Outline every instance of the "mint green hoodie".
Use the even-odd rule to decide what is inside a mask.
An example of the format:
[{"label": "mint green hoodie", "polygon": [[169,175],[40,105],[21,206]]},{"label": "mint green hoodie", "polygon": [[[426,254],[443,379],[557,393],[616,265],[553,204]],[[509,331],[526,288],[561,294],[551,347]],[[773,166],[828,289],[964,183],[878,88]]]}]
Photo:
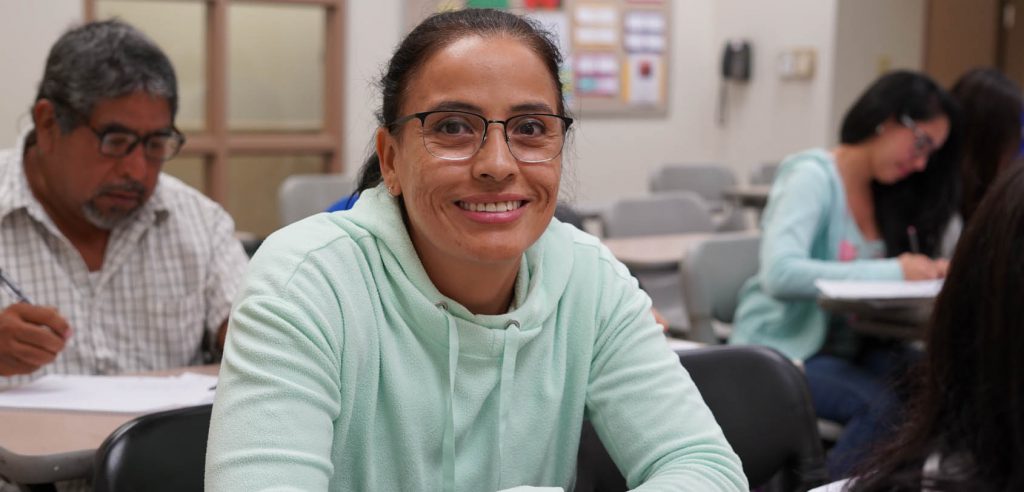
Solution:
[{"label": "mint green hoodie", "polygon": [[521,485],[573,487],[582,419],[589,418],[632,487],[644,484],[644,490],[748,490],[741,466],[686,372],[666,344],[650,312],[650,302],[627,272],[596,239],[556,220],[524,255],[515,289],[513,309],[504,315],[476,315],[436,290],[418,259],[394,200],[381,188],[366,191],[351,211],[313,216],[271,235],[254,258],[232,315],[210,431],[206,476],[208,491],[277,489],[397,491],[412,490],[495,490]]}]

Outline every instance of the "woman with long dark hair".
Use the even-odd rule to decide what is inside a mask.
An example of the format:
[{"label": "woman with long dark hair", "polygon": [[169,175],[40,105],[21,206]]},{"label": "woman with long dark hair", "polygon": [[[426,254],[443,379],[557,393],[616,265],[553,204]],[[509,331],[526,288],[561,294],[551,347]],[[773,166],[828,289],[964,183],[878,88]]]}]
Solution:
[{"label": "woman with long dark hair", "polygon": [[927,337],[927,350],[916,391],[908,407],[905,423],[897,437],[873,454],[873,458],[863,466],[864,472],[848,489],[855,491],[1024,491],[1024,309],[1024,199],[1024,166],[1005,171],[978,205],[957,246],[944,286],[936,302]]},{"label": "woman with long dark hair", "polygon": [[951,92],[962,108],[964,135],[960,172],[963,189],[963,196],[959,212],[964,222],[968,221],[990,185],[994,182],[998,174],[1009,167],[1020,148],[1022,135],[1021,115],[1024,110],[1024,100],[1019,86],[998,70],[993,68],[977,68],[966,73],[958,79]]},{"label": "woman with long dark hair", "polygon": [[886,433],[888,420],[899,408],[899,396],[885,383],[890,375],[902,371],[917,355],[903,345],[855,334],[843,318],[828,315],[816,303],[817,291],[814,285],[816,279],[913,280],[943,277],[946,261],[930,259],[937,251],[944,230],[957,205],[956,159],[959,115],[954,100],[930,78],[919,73],[900,71],[886,74],[873,83],[850,108],[843,120],[839,145],[832,150],[814,149],[789,156],[781,165],[764,214],[760,270],[742,289],[731,343],[763,344],[774,347],[792,358],[803,360],[814,406],[819,416],[845,425],[845,430],[828,457],[829,472],[834,478],[845,477],[875,436]]}]

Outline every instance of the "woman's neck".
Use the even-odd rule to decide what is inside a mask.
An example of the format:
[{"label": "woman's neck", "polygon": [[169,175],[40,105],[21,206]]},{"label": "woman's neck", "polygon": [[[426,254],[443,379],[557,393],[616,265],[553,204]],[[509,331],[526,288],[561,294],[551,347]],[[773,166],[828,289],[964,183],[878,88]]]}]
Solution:
[{"label": "woman's neck", "polygon": [[841,144],[832,151],[836,164],[837,169],[844,183],[847,188],[862,191],[870,190],[871,183],[873,179],[870,161],[870,156],[864,147]]},{"label": "woman's neck", "polygon": [[430,266],[424,261],[424,266],[430,279],[441,293],[465,306],[471,313],[490,315],[507,313],[514,297],[514,289],[518,271],[518,264],[506,267],[482,264],[464,265],[457,268],[438,267],[435,263]]},{"label": "woman's neck", "polygon": [[426,238],[419,237],[414,230],[409,230],[413,245],[430,280],[441,293],[466,307],[471,313],[491,315],[507,313],[512,302],[515,284],[521,262],[521,255],[513,260],[493,262],[478,261],[451,253],[432,246]]}]

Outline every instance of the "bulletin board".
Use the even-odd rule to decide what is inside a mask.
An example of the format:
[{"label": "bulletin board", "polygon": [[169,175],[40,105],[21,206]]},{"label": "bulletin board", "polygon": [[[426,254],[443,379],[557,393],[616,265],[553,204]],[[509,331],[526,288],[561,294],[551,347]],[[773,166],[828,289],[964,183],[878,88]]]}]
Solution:
[{"label": "bulletin board", "polygon": [[560,74],[567,103],[574,116],[605,116],[654,117],[666,115],[669,89],[670,9],[671,0],[406,0],[406,29],[410,30],[424,18],[437,11],[466,8],[498,8],[532,17],[556,36],[565,59]]}]

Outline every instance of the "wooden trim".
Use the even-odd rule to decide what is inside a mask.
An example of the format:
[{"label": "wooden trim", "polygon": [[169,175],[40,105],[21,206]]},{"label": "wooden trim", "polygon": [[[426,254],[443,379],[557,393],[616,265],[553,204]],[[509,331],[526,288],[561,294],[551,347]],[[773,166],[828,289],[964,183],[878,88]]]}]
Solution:
[{"label": "wooden trim", "polygon": [[333,141],[332,152],[325,157],[324,172],[331,173],[340,173],[344,170],[342,160],[344,141],[344,116],[342,112],[344,93],[344,69],[345,65],[343,40],[345,10],[346,6],[344,0],[334,0],[332,5],[325,9],[325,35],[324,106],[325,107],[323,127],[325,132]]},{"label": "wooden trim", "polygon": [[90,22],[96,20],[97,16],[97,11],[96,0],[84,0],[83,5],[83,18],[85,22]]},{"label": "wooden trim", "polygon": [[206,35],[207,39],[206,80],[206,133],[212,137],[213,147],[206,163],[205,176],[206,193],[214,200],[223,204],[228,199],[227,166],[228,150],[226,145],[227,129],[227,78],[228,56],[228,2],[224,0],[207,0]]}]

